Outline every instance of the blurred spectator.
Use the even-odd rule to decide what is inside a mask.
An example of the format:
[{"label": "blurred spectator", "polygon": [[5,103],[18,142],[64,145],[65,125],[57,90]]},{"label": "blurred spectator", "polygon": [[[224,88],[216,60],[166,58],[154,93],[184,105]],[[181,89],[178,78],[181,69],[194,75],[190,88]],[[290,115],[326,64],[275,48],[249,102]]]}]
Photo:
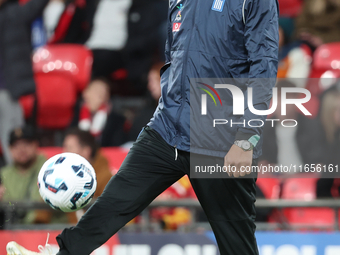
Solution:
[{"label": "blurred spectator", "polygon": [[[268,121],[265,125],[263,139],[263,153],[260,164],[274,164],[286,166],[293,165],[299,166],[305,164],[318,163],[322,163],[322,146],[319,145],[322,138],[320,134],[320,125],[317,118],[310,118],[301,113],[294,104],[287,104],[286,109],[286,115],[281,115],[281,88],[294,87],[296,86],[288,80],[279,80],[277,84],[278,94],[278,103],[276,111],[272,115],[267,118],[272,119],[277,119],[281,121],[274,122],[274,127],[272,127],[272,122]],[[284,120],[294,120],[298,122],[298,125],[294,127],[284,127],[280,122]],[[298,98],[298,94],[292,93],[288,93],[286,98]],[[286,121],[285,125],[293,125],[293,122]]]},{"label": "blurred spectator", "polygon": [[9,132],[14,128],[23,125],[23,115],[22,110],[17,100],[23,95],[30,94],[35,92],[35,84],[33,79],[33,75],[31,59],[31,24],[37,17],[41,15],[45,6],[49,0],[32,0],[21,6],[17,0],[0,0],[0,138],[5,158],[7,163],[11,162],[10,153],[8,149],[8,142]]},{"label": "blurred spectator", "polygon": [[[0,230],[4,228],[5,218],[5,214],[1,207],[0,208]],[[3,185],[2,186],[1,177],[0,180],[0,201],[2,201],[3,196],[5,192],[5,189]]]},{"label": "blurred spectator", "polygon": [[320,118],[324,132],[326,144],[327,144],[327,148],[325,153],[326,161],[325,163],[329,164],[333,164],[340,165],[340,156],[339,158],[340,152],[340,91],[336,89],[331,89],[324,94],[322,98],[320,114]]},{"label": "blurred spectator", "polygon": [[5,192],[5,189],[1,182],[1,178],[0,181],[0,199],[1,201]]},{"label": "blurred spectator", "polygon": [[119,92],[125,94],[136,94],[140,95],[146,92],[147,75],[153,63],[161,61],[164,61],[164,49],[166,34],[166,20],[168,8],[168,0],[123,0],[119,1],[103,0],[77,0],[67,4],[50,41],[52,43],[79,43],[84,44],[92,50],[94,59],[92,78],[103,77],[110,79],[118,80],[117,82],[125,85],[129,88],[122,88],[118,85],[116,89]]},{"label": "blurred spectator", "polygon": [[128,79],[134,82],[135,88],[145,92],[147,85],[148,74],[153,64],[160,62],[165,62],[164,53],[167,31],[167,14],[169,7],[169,0],[133,0],[129,13],[128,26],[128,40],[124,50],[127,64],[125,65],[128,72]]},{"label": "blurred spectator", "polygon": [[81,130],[89,131],[92,135],[96,137],[100,136],[105,126],[109,109],[109,102],[110,96],[109,87],[108,83],[104,80],[98,79],[93,80],[83,92],[83,97],[84,103],[82,107],[81,107],[79,123],[78,125]]},{"label": "blurred spectator", "polygon": [[[105,156],[99,151],[99,148],[94,138],[88,131],[84,131],[77,128],[73,128],[75,129],[71,129],[66,133],[63,144],[63,152],[69,152],[78,154],[83,157],[90,162],[94,169],[96,173],[97,185],[96,191],[94,195],[94,199],[100,196],[109,180],[111,179],[112,175],[109,168],[109,163]],[[76,224],[83,214],[84,212],[83,210],[79,210],[79,211],[71,213],[67,215],[69,223]]]},{"label": "blurred spectator", "polygon": [[157,106],[159,99],[161,95],[160,76],[160,70],[163,64],[164,63],[160,63],[153,66],[149,73],[148,78],[148,90],[147,99],[145,107],[139,110],[133,120],[132,126],[129,131],[128,140],[131,141],[135,141],[138,135],[144,126],[149,122],[153,115]]},{"label": "blurred spectator", "polygon": [[118,1],[106,0],[99,0],[97,8],[94,16],[92,32],[89,38],[85,44],[92,50],[94,59],[93,66],[93,77],[108,77],[114,71],[121,68],[123,65],[123,55],[121,50],[123,49],[126,43],[128,36],[127,21],[128,23],[128,13],[132,0],[122,0]]},{"label": "blurred spectator", "polygon": [[56,27],[65,8],[65,2],[62,0],[50,0],[44,11],[43,16],[44,24],[47,35],[47,38],[50,38],[54,33],[54,31]]},{"label": "blurred spectator", "polygon": [[[13,159],[13,163],[6,166],[1,169],[0,174],[3,188],[5,189],[2,199],[2,201],[13,203],[16,202],[30,201],[35,202],[42,202],[37,184],[37,179],[40,169],[46,160],[46,158],[38,153],[38,141],[35,133],[33,129],[29,127],[25,127],[23,128],[18,128],[12,131],[10,135],[10,149]],[[19,223],[46,223],[46,217],[38,211],[30,210],[31,211],[16,210],[11,220],[17,221]]]},{"label": "blurred spectator", "polygon": [[296,34],[298,38],[308,43],[311,47],[316,48],[321,45],[325,43],[335,42],[340,41],[340,0],[309,0],[304,2],[303,9],[301,13],[298,17],[296,21]]},{"label": "blurred spectator", "polygon": [[[91,33],[93,25],[93,18],[98,4],[98,0],[70,0],[72,1],[65,0],[65,7],[63,12],[60,16],[58,23],[55,28],[54,31],[49,40],[49,43],[73,43],[84,44],[88,39]],[[59,8],[54,5],[55,10]],[[58,12],[58,9],[53,11]]]},{"label": "blurred spectator", "polygon": [[277,78],[286,78],[291,79],[295,83],[297,87],[305,87],[306,83],[306,78],[308,78],[310,72],[312,56],[312,53],[309,47],[305,44],[299,41],[294,42],[290,43],[289,41],[293,29],[293,25],[289,19],[280,19],[279,36],[279,62]]},{"label": "blurred spectator", "polygon": [[[324,133],[324,140],[325,140],[323,152],[324,162],[326,166],[333,165],[340,165],[340,99],[340,92],[335,85],[323,95],[321,104],[320,117]],[[334,177],[340,177],[330,173],[323,173],[323,178],[318,180],[317,187],[317,198],[328,197],[340,197],[340,184],[339,179],[334,179]]]},{"label": "blurred spectator", "polygon": [[82,130],[89,131],[94,136],[101,146],[118,146],[126,142],[126,132],[124,131],[125,119],[124,117],[113,111],[109,102],[110,96],[109,83],[106,79],[98,78],[93,80],[83,92],[83,98],[84,102],[80,110],[79,122],[78,127]]},{"label": "blurred spectator", "polygon": [[70,152],[79,154],[90,162],[95,170],[96,174],[97,182],[97,188],[94,197],[100,196],[104,189],[106,185],[112,176],[109,167],[109,163],[105,156],[100,152],[96,142],[93,136],[89,132],[81,130],[76,128],[68,131],[64,139],[63,148],[63,152]]}]

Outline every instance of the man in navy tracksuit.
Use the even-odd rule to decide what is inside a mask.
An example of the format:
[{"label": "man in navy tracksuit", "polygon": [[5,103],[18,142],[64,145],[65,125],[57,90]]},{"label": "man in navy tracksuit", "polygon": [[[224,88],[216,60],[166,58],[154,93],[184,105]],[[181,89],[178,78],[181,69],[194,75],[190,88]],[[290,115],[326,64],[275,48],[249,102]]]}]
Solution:
[{"label": "man in navy tracksuit", "polygon": [[[57,238],[60,248],[58,255],[87,255],[104,243],[123,226],[140,213],[155,198],[168,187],[184,175],[190,173],[190,159],[202,160],[211,164],[221,164],[236,166],[238,170],[243,166],[248,166],[255,163],[261,152],[260,143],[256,144],[262,134],[262,128],[250,128],[241,126],[227,129],[222,138],[209,134],[195,134],[190,139],[190,110],[200,108],[190,102],[191,78],[276,78],[278,50],[278,0],[171,0],[169,10],[168,38],[166,48],[166,64],[161,71],[162,97],[151,121],[141,133],[128,154],[119,171],[110,181],[103,193],[81,219],[77,226],[64,230]],[[191,178],[192,185],[214,231],[221,255],[249,255],[258,254],[256,240],[254,235],[255,229],[255,178],[235,178],[246,173],[237,171],[231,174],[234,178]],[[252,82],[238,86],[243,92],[250,86],[254,89],[253,104],[256,109],[267,109],[271,98],[271,92],[275,82],[268,82],[264,79],[262,83]],[[243,117],[246,121],[255,117],[246,107]],[[226,109],[226,114],[231,114],[232,109]]]}]

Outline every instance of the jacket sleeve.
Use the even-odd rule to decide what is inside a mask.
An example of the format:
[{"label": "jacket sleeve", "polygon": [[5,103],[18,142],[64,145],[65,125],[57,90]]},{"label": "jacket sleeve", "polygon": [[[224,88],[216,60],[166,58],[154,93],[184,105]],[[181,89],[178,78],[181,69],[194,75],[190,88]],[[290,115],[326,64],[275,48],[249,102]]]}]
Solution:
[{"label": "jacket sleeve", "polygon": [[[279,31],[278,19],[279,13],[277,0],[246,0],[243,15],[245,26],[244,34],[245,46],[248,53],[248,61],[250,65],[249,74],[248,87],[252,87],[253,91],[253,104],[255,109],[260,110],[267,110],[272,96],[272,89],[275,85],[277,73],[278,61],[278,53]],[[259,119],[264,122],[267,117],[253,114],[249,109],[246,103],[244,118],[246,124],[245,127],[239,127],[236,138],[246,136],[250,137],[256,134],[261,136],[263,127],[248,127],[248,121],[252,119]],[[259,120],[257,124],[254,120],[251,124],[253,126],[261,126]],[[246,93],[245,98],[248,102],[248,97]]]},{"label": "jacket sleeve", "polygon": [[167,36],[165,46],[165,63],[167,63],[171,62],[171,53],[172,35],[172,30],[171,13],[171,0],[169,3],[170,5],[168,10],[167,19]]},{"label": "jacket sleeve", "polygon": [[165,63],[169,63],[171,61],[170,52],[170,46],[169,39],[166,40],[165,49],[165,53],[164,51],[165,57]]},{"label": "jacket sleeve", "polygon": [[38,17],[42,14],[45,7],[48,4],[49,0],[29,0],[28,2],[23,5],[15,4],[12,8],[12,13],[14,14],[15,18],[19,18],[24,21],[30,23],[32,22]]}]

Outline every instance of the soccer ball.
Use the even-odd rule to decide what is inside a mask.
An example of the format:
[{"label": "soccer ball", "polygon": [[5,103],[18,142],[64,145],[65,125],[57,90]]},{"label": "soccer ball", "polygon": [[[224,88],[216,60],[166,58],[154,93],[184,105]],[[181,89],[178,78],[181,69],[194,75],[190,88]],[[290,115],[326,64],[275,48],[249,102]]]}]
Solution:
[{"label": "soccer ball", "polygon": [[45,162],[40,171],[38,177],[38,185],[40,194],[43,200],[54,209],[63,211],[64,212],[70,212],[78,210],[86,206],[91,200],[95,192],[97,184],[95,172],[92,166],[86,159],[75,153],[62,153],[52,157]]}]

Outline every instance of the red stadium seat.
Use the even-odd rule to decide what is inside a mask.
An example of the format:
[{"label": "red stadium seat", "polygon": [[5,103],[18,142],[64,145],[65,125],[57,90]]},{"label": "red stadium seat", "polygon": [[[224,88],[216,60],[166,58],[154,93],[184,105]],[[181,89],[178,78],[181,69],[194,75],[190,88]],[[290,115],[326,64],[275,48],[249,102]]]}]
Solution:
[{"label": "red stadium seat", "polygon": [[73,108],[75,104],[76,100],[76,90],[73,85],[72,81],[63,76],[53,73],[49,73],[45,74],[41,73],[35,75],[35,79],[37,88],[37,99],[38,103],[37,112],[37,122],[38,126],[42,128],[55,129],[62,129],[67,127],[70,123],[72,119],[73,115]]},{"label": "red stadium seat", "polygon": [[[335,223],[335,212],[333,209],[327,208],[296,208],[292,209],[286,209],[284,210],[284,214],[287,219],[289,224],[294,225],[310,225],[315,228],[319,227],[331,230],[333,227]],[[303,229],[305,228],[304,226]]]},{"label": "red stadium seat", "polygon": [[24,115],[25,119],[31,118],[34,105],[34,95],[27,95],[25,96],[20,97],[19,102],[22,108]]},{"label": "red stadium seat", "polygon": [[283,17],[296,17],[300,12],[302,5],[302,0],[279,0],[280,16]]},{"label": "red stadium seat", "polygon": [[325,44],[317,48],[314,54],[313,59],[312,69],[309,77],[312,78],[308,82],[306,88],[314,95],[318,95],[335,83],[338,78],[340,78],[340,43],[328,43],[330,44]]},{"label": "red stadium seat", "polygon": [[316,183],[318,179],[319,178],[315,178],[312,176],[308,176],[311,178],[294,178],[286,179],[283,186],[282,191],[282,198],[285,199],[289,199],[308,200],[306,201],[314,200],[316,197]]},{"label": "red stadium seat", "polygon": [[101,151],[102,152],[104,156],[106,156],[109,162],[111,172],[114,174],[116,174],[125,158],[128,152],[128,150],[120,148],[121,147],[105,147],[107,148],[102,148]]},{"label": "red stadium seat", "polygon": [[35,73],[56,73],[60,74],[65,75],[75,84],[78,91],[82,91],[86,87],[89,82],[91,76],[91,72],[93,59],[91,51],[85,47],[81,45],[71,44],[62,44],[58,45],[48,45],[40,48],[34,53],[33,58],[33,69]]},{"label": "red stadium seat", "polygon": [[[327,208],[294,208],[283,210],[284,215],[287,219],[289,224],[298,226],[300,224],[307,224],[317,228],[318,227],[326,228],[330,229],[334,226],[335,220],[335,213],[333,209]],[[318,179],[313,177],[309,178],[295,178],[287,179],[284,183],[282,193],[282,198],[285,199],[308,200],[307,201],[316,199],[316,183]]]},{"label": "red stadium seat", "polygon": [[280,180],[276,178],[258,178],[256,182],[257,186],[260,188],[264,195],[266,199],[279,199],[280,193]]},{"label": "red stadium seat", "polygon": [[313,61],[313,68],[317,70],[336,70],[340,71],[340,43],[328,43],[330,44],[325,44],[317,48],[317,49],[314,54]]}]

